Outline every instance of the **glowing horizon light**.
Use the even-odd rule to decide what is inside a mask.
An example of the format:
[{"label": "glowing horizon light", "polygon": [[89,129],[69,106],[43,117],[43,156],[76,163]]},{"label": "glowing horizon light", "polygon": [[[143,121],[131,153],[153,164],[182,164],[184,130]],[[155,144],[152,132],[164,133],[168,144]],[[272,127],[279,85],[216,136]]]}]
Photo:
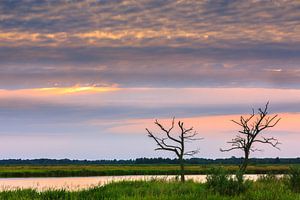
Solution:
[{"label": "glowing horizon light", "polygon": [[79,86],[75,86],[73,87],[58,87],[46,88],[42,88],[32,89],[35,91],[42,92],[46,92],[52,94],[64,94],[81,93],[85,92],[88,93],[106,92],[116,91],[120,89],[116,87],[103,87],[87,86],[83,87]]}]

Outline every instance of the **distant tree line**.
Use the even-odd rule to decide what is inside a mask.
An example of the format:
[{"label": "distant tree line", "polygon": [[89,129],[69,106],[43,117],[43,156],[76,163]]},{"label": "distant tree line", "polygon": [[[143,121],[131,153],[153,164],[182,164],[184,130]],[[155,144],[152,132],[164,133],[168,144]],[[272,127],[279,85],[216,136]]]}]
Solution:
[{"label": "distant tree line", "polygon": [[[164,158],[158,157],[160,158],[141,158],[125,160],[81,160],[59,159],[14,159],[0,160],[0,165],[72,165],[86,165],[84,164],[96,165],[100,164],[107,165],[132,165],[155,164],[179,164],[179,160],[177,159]],[[195,158],[185,159],[185,164],[222,164],[226,165],[227,164],[238,165],[243,162],[243,158],[231,157],[232,158],[213,159],[199,158]],[[249,164],[253,165],[260,164],[300,164],[300,158],[280,158],[253,158],[249,159]]]}]

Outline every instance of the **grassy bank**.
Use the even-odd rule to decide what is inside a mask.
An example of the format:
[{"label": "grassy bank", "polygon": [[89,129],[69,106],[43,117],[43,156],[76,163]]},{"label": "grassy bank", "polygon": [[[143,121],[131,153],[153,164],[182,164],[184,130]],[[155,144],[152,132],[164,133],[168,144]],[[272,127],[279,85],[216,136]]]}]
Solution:
[{"label": "grassy bank", "polygon": [[[179,167],[176,165],[77,165],[47,166],[21,165],[13,165],[9,166],[0,166],[0,177],[61,177],[84,176],[105,176],[128,175],[170,175],[177,174]],[[249,166],[247,172],[249,174],[265,174],[269,173],[278,174],[286,174],[290,166],[286,165],[257,165],[255,166]],[[216,165],[187,165],[186,168],[186,174],[207,174],[212,167],[216,167]],[[228,165],[224,166],[229,172],[233,172],[238,169],[238,166]]]},{"label": "grassy bank", "polygon": [[292,192],[284,180],[274,181],[276,180],[262,180],[264,181],[251,182],[244,193],[234,196],[221,195],[208,189],[205,184],[190,182],[183,183],[175,182],[153,181],[146,182],[142,181],[113,183],[102,187],[97,187],[89,190],[85,190],[77,192],[68,192],[63,190],[49,191],[39,193],[33,190],[23,190],[0,192],[0,199],[11,200],[15,200],[19,199],[28,200],[50,199],[53,200],[57,199],[66,200],[76,200],[87,199],[91,200],[96,199],[98,200],[103,199],[112,200],[116,199],[125,200],[138,200],[142,199],[149,200],[155,200],[159,199],[164,200],[208,200],[300,200],[300,194]]}]

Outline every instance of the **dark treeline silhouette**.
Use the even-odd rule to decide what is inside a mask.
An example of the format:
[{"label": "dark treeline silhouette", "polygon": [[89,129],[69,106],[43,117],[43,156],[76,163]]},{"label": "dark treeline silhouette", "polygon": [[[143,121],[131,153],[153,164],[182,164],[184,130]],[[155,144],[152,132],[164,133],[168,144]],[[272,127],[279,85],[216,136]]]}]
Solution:
[{"label": "dark treeline silhouette", "polygon": [[[0,165],[72,165],[87,165],[85,164],[92,165],[100,164],[107,165],[132,165],[155,164],[179,164],[179,159],[161,158],[136,158],[138,159],[120,160],[81,160],[59,159],[12,159],[0,160]],[[238,165],[243,162],[243,158],[230,157],[232,158],[211,159],[201,158],[195,158],[185,159],[185,164],[204,164],[202,165],[209,164],[229,164]],[[300,157],[296,158],[253,158],[249,159],[249,164],[300,164]]]}]

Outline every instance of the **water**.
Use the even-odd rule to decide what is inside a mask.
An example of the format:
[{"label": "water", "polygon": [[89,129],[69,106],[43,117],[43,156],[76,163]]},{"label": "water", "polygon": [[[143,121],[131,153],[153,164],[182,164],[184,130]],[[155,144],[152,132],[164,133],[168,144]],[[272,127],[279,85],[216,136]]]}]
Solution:
[{"label": "water", "polygon": [[[157,176],[153,175],[136,175],[132,176],[105,176],[83,177],[58,177],[50,178],[46,177],[40,178],[0,178],[0,191],[7,190],[13,190],[22,188],[23,189],[28,188],[35,189],[39,191],[42,191],[50,189],[63,189],[71,191],[86,189],[107,184],[113,182],[121,181],[126,180],[144,180],[161,179],[168,180],[175,179],[175,176],[169,175],[170,176],[161,175]],[[193,180],[196,182],[202,182],[202,183],[206,181],[206,175],[186,175],[186,180]],[[251,180],[256,180],[260,175],[253,174],[251,175],[245,175],[245,178]]]}]

